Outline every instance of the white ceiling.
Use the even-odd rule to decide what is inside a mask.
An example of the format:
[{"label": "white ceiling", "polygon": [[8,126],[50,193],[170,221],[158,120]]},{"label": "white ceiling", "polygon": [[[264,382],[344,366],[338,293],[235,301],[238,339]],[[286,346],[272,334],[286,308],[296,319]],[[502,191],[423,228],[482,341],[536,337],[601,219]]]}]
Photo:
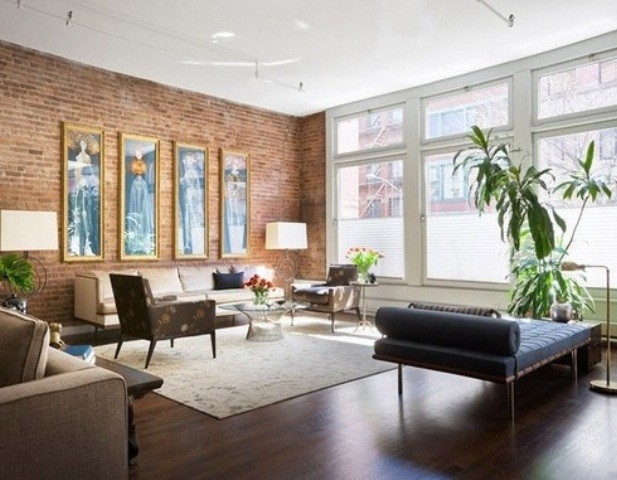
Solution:
[{"label": "white ceiling", "polygon": [[[617,29],[617,0],[485,0],[504,16],[514,14],[516,18],[513,28],[476,0],[181,0],[21,0],[22,8],[17,8],[18,0],[0,0],[0,39],[91,65],[287,114],[303,116],[335,106],[465,73],[559,47]],[[220,30],[236,33],[233,38],[213,43],[212,35]],[[74,25],[66,27],[65,21],[68,11],[73,11]],[[259,62],[259,79],[255,78],[255,61]],[[298,92],[300,81],[304,88]]]}]

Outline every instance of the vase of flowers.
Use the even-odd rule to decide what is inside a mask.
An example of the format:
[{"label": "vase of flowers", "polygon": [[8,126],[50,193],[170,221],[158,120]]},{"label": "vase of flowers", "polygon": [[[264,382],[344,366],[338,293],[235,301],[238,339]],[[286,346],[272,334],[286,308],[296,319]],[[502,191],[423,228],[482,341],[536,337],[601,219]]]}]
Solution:
[{"label": "vase of flowers", "polygon": [[261,277],[257,274],[254,274],[248,281],[244,283],[245,287],[249,288],[253,292],[254,296],[253,300],[253,304],[257,306],[262,306],[267,304],[268,296],[270,291],[275,288],[274,283],[266,279]]},{"label": "vase of flowers", "polygon": [[359,281],[366,283],[371,283],[371,278],[375,278],[370,273],[370,269],[377,264],[379,259],[384,257],[383,255],[377,251],[366,247],[350,247],[346,254],[346,258],[348,258],[351,263],[357,266],[359,275]]}]

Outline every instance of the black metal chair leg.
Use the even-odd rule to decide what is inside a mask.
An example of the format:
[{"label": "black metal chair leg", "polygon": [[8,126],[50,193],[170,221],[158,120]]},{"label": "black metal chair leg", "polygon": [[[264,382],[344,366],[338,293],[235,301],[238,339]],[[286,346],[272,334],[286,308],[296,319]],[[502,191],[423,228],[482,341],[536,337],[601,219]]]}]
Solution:
[{"label": "black metal chair leg", "polygon": [[216,358],[216,332],[215,330],[210,333],[212,349],[213,353],[213,358]]},{"label": "black metal chair leg", "polygon": [[403,391],[403,387],[402,370],[403,365],[402,364],[398,364],[398,394],[401,395],[402,395]]},{"label": "black metal chair leg", "polygon": [[122,345],[124,340],[124,336],[121,334],[120,334],[116,351],[114,357],[114,359],[117,359],[118,356]]},{"label": "black metal chair leg", "polygon": [[152,340],[150,343],[150,344],[146,360],[145,369],[147,369],[150,363],[151,359],[153,353],[157,342],[156,340]]},{"label": "black metal chair leg", "polygon": [[170,342],[171,348],[174,348],[174,339],[172,339],[174,338],[170,339]]}]

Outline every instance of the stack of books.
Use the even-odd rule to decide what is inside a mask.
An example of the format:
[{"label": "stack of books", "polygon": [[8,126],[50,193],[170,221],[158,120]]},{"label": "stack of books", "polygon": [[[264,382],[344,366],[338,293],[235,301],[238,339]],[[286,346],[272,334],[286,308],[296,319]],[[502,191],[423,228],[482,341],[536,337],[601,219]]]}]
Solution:
[{"label": "stack of books", "polygon": [[80,358],[88,363],[95,364],[95,358],[93,349],[91,345],[65,345],[64,352],[75,357]]}]

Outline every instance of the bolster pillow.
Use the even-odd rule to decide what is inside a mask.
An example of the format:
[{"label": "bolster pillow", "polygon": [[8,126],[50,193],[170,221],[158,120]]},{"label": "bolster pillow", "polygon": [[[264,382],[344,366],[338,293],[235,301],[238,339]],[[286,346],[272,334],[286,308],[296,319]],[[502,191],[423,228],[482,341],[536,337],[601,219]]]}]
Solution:
[{"label": "bolster pillow", "polygon": [[499,355],[511,355],[516,353],[520,345],[520,328],[517,321],[445,312],[429,311],[392,307],[380,307],[377,312],[375,320],[378,331],[390,338],[446,347],[460,348]]}]

